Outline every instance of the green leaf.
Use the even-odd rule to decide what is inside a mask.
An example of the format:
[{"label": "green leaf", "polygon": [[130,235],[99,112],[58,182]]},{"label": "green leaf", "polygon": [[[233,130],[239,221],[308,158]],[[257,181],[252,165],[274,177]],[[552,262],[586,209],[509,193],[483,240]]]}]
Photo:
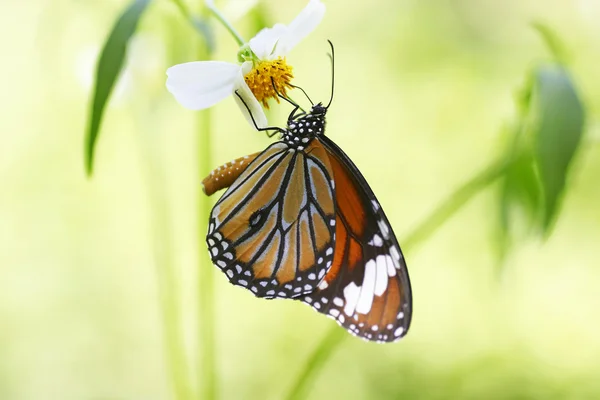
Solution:
[{"label": "green leaf", "polygon": [[180,0],[171,0],[175,5],[183,16],[190,24],[200,36],[204,39],[209,53],[213,52],[215,48],[215,41],[214,34],[212,29],[208,23],[207,19],[193,16],[187,5],[184,1]]},{"label": "green leaf", "polygon": [[539,180],[539,176],[536,172],[532,146],[533,141],[529,132],[532,97],[536,77],[531,72],[526,74],[524,82],[515,94],[515,103],[517,110],[517,120],[512,125],[507,132],[511,142],[505,154],[508,166],[502,180],[499,199],[500,234],[499,241],[500,258],[504,259],[511,245],[518,222],[525,221],[528,229],[538,224],[541,207],[541,186]]},{"label": "green leaf", "polygon": [[258,2],[251,10],[249,13],[249,18],[251,26],[251,36],[253,36],[257,33],[264,28],[269,26],[273,26],[272,18],[271,17],[266,6],[262,2]]},{"label": "green leaf", "polygon": [[542,189],[532,152],[527,151],[520,154],[515,154],[508,167],[501,187],[500,200],[500,221],[501,225],[500,238],[500,255],[503,259],[510,247],[517,228],[522,227],[516,222],[524,222],[524,230],[527,234],[532,228],[538,225],[541,218],[542,203]]},{"label": "green leaf", "polygon": [[549,50],[553,56],[555,61],[562,64],[567,64],[568,60],[568,52],[566,47],[563,43],[559,37],[551,28],[544,24],[539,22],[534,22],[532,25],[535,30],[537,30],[540,35],[544,41]]},{"label": "green leaf", "polygon": [[135,32],[140,18],[151,0],[134,0],[125,10],[117,20],[104,45],[97,64],[95,85],[85,145],[85,156],[86,170],[88,175],[92,174],[95,147],[98,137],[104,110],[119,74],[123,66],[124,61],[129,41]]},{"label": "green leaf", "polygon": [[566,69],[558,65],[546,65],[539,67],[536,71],[536,82],[532,110],[535,114],[535,124],[533,128],[534,140],[534,152],[538,167],[543,190],[544,210],[542,221],[542,226],[545,233],[549,232],[558,212],[560,201],[566,186],[568,171],[576,151],[580,144],[584,126],[584,109],[574,85]]},{"label": "green leaf", "polygon": [[210,54],[214,52],[216,47],[214,34],[212,29],[207,20],[202,18],[192,17],[191,22],[196,31],[204,38],[206,47],[207,47],[207,52]]}]

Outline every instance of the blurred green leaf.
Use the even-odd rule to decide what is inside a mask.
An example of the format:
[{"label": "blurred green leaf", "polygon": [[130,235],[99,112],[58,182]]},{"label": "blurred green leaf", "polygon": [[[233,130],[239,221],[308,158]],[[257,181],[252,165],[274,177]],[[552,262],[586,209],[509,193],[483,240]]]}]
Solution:
[{"label": "blurred green leaf", "polygon": [[213,31],[206,19],[196,17],[192,17],[191,22],[194,27],[199,34],[204,38],[206,47],[209,54],[214,52],[216,45]]},{"label": "blurred green leaf", "polygon": [[515,97],[515,103],[517,110],[517,120],[509,130],[509,135],[512,141],[506,155],[508,165],[500,187],[500,236],[499,240],[500,250],[500,258],[503,259],[507,253],[514,235],[516,218],[521,217],[530,227],[538,223],[542,206],[541,199],[541,190],[539,178],[536,172],[532,146],[533,139],[528,131],[531,121],[531,103],[535,82],[535,77],[533,73],[527,73],[524,83],[517,91]]},{"label": "blurred green leaf", "polygon": [[125,10],[117,20],[105,43],[99,58],[97,66],[94,92],[85,145],[86,172],[91,175],[93,168],[94,152],[105,107],[123,65],[129,41],[136,30],[138,22],[151,0],[134,0]]},{"label": "blurred green leaf", "polygon": [[535,30],[537,30],[540,35],[553,56],[555,61],[562,64],[567,64],[568,60],[568,54],[567,47],[563,43],[557,34],[551,28],[544,24],[540,22],[534,22],[532,25]]},{"label": "blurred green leaf", "polygon": [[258,2],[249,12],[249,16],[251,32],[251,38],[264,28],[269,26],[273,26],[273,22],[271,16],[270,16],[266,6],[262,2]]},{"label": "blurred green leaf", "polygon": [[584,126],[584,110],[573,83],[563,64],[567,59],[565,47],[555,33],[548,27],[539,23],[533,25],[541,35],[557,62],[539,66],[526,75],[525,85],[517,92],[515,100],[518,112],[518,116],[511,133],[513,142],[507,153],[507,158],[510,162],[500,190],[500,256],[504,257],[516,232],[517,222],[524,221],[526,232],[533,227],[547,235],[558,214],[559,202],[565,188],[568,171],[571,161],[579,145]]},{"label": "blurred green leaf", "polygon": [[535,161],[531,152],[525,152],[520,154],[515,154],[507,169],[501,189],[500,200],[500,220],[501,224],[500,251],[501,258],[504,258],[509,249],[511,243],[511,239],[515,232],[515,218],[519,217],[527,223],[526,229],[529,229],[537,224],[540,219],[542,206],[542,190],[539,178],[535,166]]},{"label": "blurred green leaf", "polygon": [[184,17],[191,25],[204,39],[209,53],[213,53],[215,46],[215,41],[214,34],[208,22],[205,18],[195,17],[190,11],[187,5],[184,1],[180,0],[172,0],[175,5]]},{"label": "blurred green leaf", "polygon": [[543,230],[547,234],[557,214],[560,200],[564,191],[569,168],[574,155],[580,143],[584,127],[584,110],[576,89],[566,69],[558,65],[545,65],[536,70],[536,84],[533,102],[536,123],[533,129],[535,141],[534,152],[538,167],[543,190],[544,212],[542,223]]}]

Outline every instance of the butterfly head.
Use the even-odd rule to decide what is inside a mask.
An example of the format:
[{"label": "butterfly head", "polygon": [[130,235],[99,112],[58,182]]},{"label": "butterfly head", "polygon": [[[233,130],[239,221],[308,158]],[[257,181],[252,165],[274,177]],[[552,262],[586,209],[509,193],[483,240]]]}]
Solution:
[{"label": "butterfly head", "polygon": [[312,106],[311,111],[309,114],[309,115],[318,116],[323,116],[323,120],[327,111],[327,107],[323,106],[323,105],[321,102],[317,104]]},{"label": "butterfly head", "polygon": [[281,138],[291,146],[302,151],[306,145],[314,138],[324,134],[326,122],[326,113],[333,100],[334,86],[334,50],[332,42],[328,41],[331,47],[332,77],[331,95],[328,103],[326,106],[321,102],[314,104],[310,98],[302,88],[294,86],[302,91],[306,96],[312,105],[310,112],[295,115],[300,106],[288,100],[291,104],[297,106],[291,113],[288,119],[287,129],[285,129]]},{"label": "butterfly head", "polygon": [[307,144],[314,138],[324,133],[326,121],[325,117],[327,110],[320,102],[312,107],[309,113],[288,119],[288,126],[284,134],[282,139],[294,147],[303,147]]}]

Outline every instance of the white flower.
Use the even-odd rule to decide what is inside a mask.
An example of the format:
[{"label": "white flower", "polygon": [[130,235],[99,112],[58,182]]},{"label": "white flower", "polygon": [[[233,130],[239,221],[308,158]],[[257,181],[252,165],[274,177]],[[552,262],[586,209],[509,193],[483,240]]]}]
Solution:
[{"label": "white flower", "polygon": [[[248,112],[248,108],[260,128],[267,126],[267,119],[261,105],[268,107],[268,101],[271,97],[279,101],[273,86],[273,82],[279,93],[285,94],[287,89],[291,88],[292,69],[286,62],[285,57],[297,44],[316,28],[324,16],[326,6],[319,0],[310,0],[308,4],[289,25],[277,24],[271,28],[265,28],[240,49],[238,56],[241,64],[237,64],[219,61],[198,61],[175,65],[167,70],[167,88],[184,107],[194,110],[201,110],[212,106],[232,94],[247,120],[253,126],[252,119]],[[235,93],[236,91],[243,99],[245,106]]]}]

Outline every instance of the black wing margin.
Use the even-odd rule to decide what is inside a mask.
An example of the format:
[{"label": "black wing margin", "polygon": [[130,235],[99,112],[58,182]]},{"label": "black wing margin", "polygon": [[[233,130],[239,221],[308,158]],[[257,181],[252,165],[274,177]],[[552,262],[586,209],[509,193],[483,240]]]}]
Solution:
[{"label": "black wing margin", "polygon": [[370,187],[358,169],[342,149],[327,137],[321,136],[319,140],[327,151],[335,181],[336,222],[335,245],[333,264],[315,291],[299,299],[309,304],[318,311],[334,319],[352,334],[367,340],[379,342],[393,342],[403,337],[408,331],[412,315],[412,298],[411,287],[405,260],[397,240],[386,216]]}]

